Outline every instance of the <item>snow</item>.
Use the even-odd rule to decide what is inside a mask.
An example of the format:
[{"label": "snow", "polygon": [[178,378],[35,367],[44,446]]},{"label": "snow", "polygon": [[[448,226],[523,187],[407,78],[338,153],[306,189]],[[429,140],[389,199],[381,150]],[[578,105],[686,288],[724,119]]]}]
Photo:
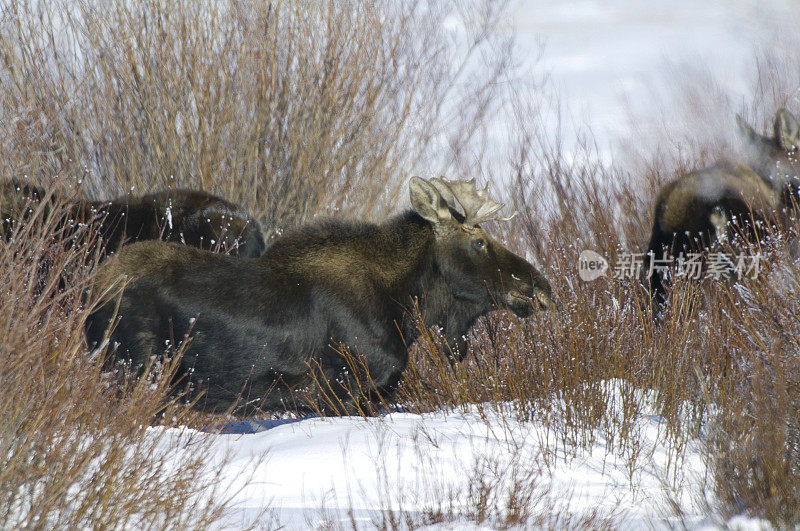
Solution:
[{"label": "snow", "polygon": [[[619,149],[634,140],[648,146],[663,140],[665,123],[682,117],[681,112],[693,113],[681,98],[693,90],[705,91],[706,96],[722,107],[729,102],[733,109],[728,120],[733,130],[733,114],[753,101],[758,90],[758,58],[768,49],[780,49],[788,36],[794,36],[800,17],[800,4],[794,0],[648,0],[522,0],[514,3],[506,22],[517,43],[517,74],[522,81],[530,80],[528,91],[536,101],[549,100],[550,104],[536,105],[551,136],[559,135],[567,158],[576,150],[586,133],[596,143],[597,155],[605,164],[612,162]],[[510,116],[500,115],[496,126],[492,128],[490,144],[505,152]],[[695,134],[701,128],[692,123]]]},{"label": "snow", "polygon": [[[764,8],[765,2],[717,0],[698,2],[683,0],[659,0],[644,2],[636,0],[584,0],[573,2],[547,0],[521,2],[513,16],[514,26],[522,48],[533,49],[542,41],[544,48],[540,67],[549,72],[566,109],[602,137],[608,134],[625,135],[628,125],[624,119],[631,111],[642,120],[653,110],[649,92],[652,86],[664,82],[664,70],[672,63],[696,66],[715,75],[732,91],[743,95],[749,87],[747,82],[754,71],[754,41],[740,37],[756,16],[769,16],[769,8]],[[780,2],[771,2],[776,8]]]},{"label": "snow", "polygon": [[172,201],[170,197],[169,202],[169,204],[165,212],[168,223],[169,229],[173,231],[173,227],[172,206]]},{"label": "snow", "polygon": [[[494,516],[481,525],[491,527],[501,519],[506,500],[512,492],[521,498],[531,494],[533,515],[552,525],[596,513],[617,526],[634,529],[683,524],[698,526],[710,523],[698,496],[702,497],[705,468],[701,444],[678,453],[667,445],[662,419],[646,409],[632,428],[639,443],[635,452],[620,452],[600,433],[594,433],[595,443],[586,449],[564,441],[557,429],[540,421],[519,422],[513,418],[511,404],[482,408],[424,414],[394,413],[378,418],[313,418],[248,435],[204,435],[212,439],[208,456],[211,465],[224,464],[219,491],[233,495],[221,525],[225,529],[241,528],[253,524],[299,529],[337,525],[349,528],[352,521],[362,528],[372,528],[390,514],[421,524],[428,523],[427,515],[441,513],[448,515],[445,521],[430,526],[443,529],[467,525],[478,496],[476,477],[492,487],[487,497]],[[162,441],[173,450],[185,441],[197,441],[197,431],[172,429]],[[684,516],[679,521],[671,509],[673,501],[680,506]],[[613,381],[606,383],[613,389],[622,383]],[[641,394],[640,402],[647,404],[650,398]],[[163,428],[150,428],[157,437]]]}]

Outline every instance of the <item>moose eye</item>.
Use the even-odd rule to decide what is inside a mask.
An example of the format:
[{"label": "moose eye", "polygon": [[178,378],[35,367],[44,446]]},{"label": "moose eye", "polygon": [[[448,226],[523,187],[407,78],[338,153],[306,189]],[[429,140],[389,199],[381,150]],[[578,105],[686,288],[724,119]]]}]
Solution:
[{"label": "moose eye", "polygon": [[485,240],[479,238],[473,241],[473,244],[476,249],[480,250],[484,249],[484,248],[486,244]]}]

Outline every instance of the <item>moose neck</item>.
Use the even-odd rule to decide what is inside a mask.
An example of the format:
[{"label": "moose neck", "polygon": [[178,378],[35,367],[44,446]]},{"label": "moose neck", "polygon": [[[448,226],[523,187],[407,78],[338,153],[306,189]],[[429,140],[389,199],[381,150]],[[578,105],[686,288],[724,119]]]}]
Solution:
[{"label": "moose neck", "polygon": [[378,251],[386,261],[381,269],[384,284],[400,304],[406,305],[415,297],[422,296],[433,270],[435,270],[435,234],[431,224],[411,210],[385,222],[380,227],[383,236],[377,240],[383,248]]},{"label": "moose neck", "polygon": [[393,295],[404,310],[401,328],[405,341],[409,344],[417,338],[420,332],[415,316],[414,300],[418,302],[419,310],[425,327],[436,325],[444,329],[448,342],[457,341],[468,331],[478,317],[484,314],[487,310],[477,303],[456,299],[436,263],[435,234],[431,223],[423,219],[416,213],[411,211],[387,222],[384,226],[389,232],[397,235],[395,248],[387,250],[387,256],[396,257],[397,273],[403,272],[395,278]]},{"label": "moose neck", "polygon": [[744,164],[734,165],[736,170],[745,171],[749,169],[754,172],[763,180],[774,189],[782,192],[786,188],[792,185],[794,180],[792,177],[796,173],[787,160],[775,155],[776,151],[780,151],[781,148],[777,147],[774,140],[770,139],[761,139],[755,146],[751,146],[749,151],[746,156]]}]

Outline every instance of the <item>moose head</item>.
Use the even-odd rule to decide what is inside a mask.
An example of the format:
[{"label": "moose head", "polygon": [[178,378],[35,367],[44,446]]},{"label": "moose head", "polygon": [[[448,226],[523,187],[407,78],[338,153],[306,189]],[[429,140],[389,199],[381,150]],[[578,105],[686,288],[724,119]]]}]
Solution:
[{"label": "moose head", "polygon": [[[507,221],[513,217],[504,218],[498,214],[504,205],[490,199],[487,190],[477,190],[474,181],[449,181],[442,178],[433,178],[429,182],[415,176],[410,183],[411,202],[415,211],[422,217],[432,223],[436,240],[434,261],[455,300],[467,301],[488,309],[494,304],[506,307],[522,318],[529,316],[533,310],[529,301],[534,300],[540,309],[549,309],[553,303],[551,288],[545,277],[528,262],[510,251],[486,233],[479,224],[495,220]],[[463,215],[458,214],[456,202],[463,208]]]},{"label": "moose head", "polygon": [[800,189],[800,164],[798,160],[800,153],[800,124],[795,116],[785,109],[779,109],[774,119],[773,126],[773,136],[764,136],[755,131],[740,115],[735,116],[740,133],[746,144],[748,161],[753,170],[777,189],[784,193],[783,201],[788,204],[797,202]]}]

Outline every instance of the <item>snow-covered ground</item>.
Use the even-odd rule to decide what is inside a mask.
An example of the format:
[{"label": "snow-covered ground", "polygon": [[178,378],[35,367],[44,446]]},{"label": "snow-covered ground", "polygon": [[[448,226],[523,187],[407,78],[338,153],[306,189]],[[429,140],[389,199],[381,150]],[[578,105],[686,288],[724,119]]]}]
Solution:
[{"label": "snow-covered ground", "polygon": [[[666,471],[667,452],[657,435],[662,424],[657,416],[645,417],[640,426],[642,447],[637,470],[631,478],[627,459],[615,455],[601,437],[591,450],[578,452],[575,458],[563,459],[568,449],[552,440],[553,434],[540,422],[519,423],[495,414],[486,423],[476,413],[423,414],[396,413],[379,419],[311,419],[251,435],[212,435],[211,462],[225,463],[223,476],[224,492],[234,494],[232,508],[224,520],[231,529],[245,526],[261,514],[265,526],[281,523],[291,530],[322,526],[329,520],[348,526],[351,519],[369,529],[392,509],[424,519],[424,515],[441,508],[456,514],[472,505],[469,491],[477,472],[482,470],[490,481],[497,469],[495,491],[500,497],[521,487],[508,487],[516,475],[522,485],[536,485],[542,514],[585,515],[596,509],[621,526],[638,528],[715,525],[695,496],[702,492],[704,465],[700,448],[688,449],[679,477],[683,484],[677,492]],[[566,109],[564,137],[568,141],[582,125],[589,126],[597,137],[612,143],[626,140],[631,120],[655,124],[664,102],[653,102],[653,88],[669,83],[668,72],[709,72],[733,98],[748,99],[755,78],[755,50],[769,42],[772,30],[791,16],[800,16],[793,0],[527,0],[512,9],[509,24],[516,33],[523,62],[542,56],[534,70],[548,72],[562,109]],[[684,521],[672,520],[671,501],[678,500],[686,513]],[[179,444],[183,435],[174,430],[172,443]],[[440,524],[447,528],[463,528],[458,524]],[[558,448],[554,456],[542,450]],[[684,77],[674,83],[692,83]]]},{"label": "snow-covered ground", "polygon": [[[430,523],[430,515],[447,514],[448,522],[429,525],[446,528],[475,527],[469,520],[483,492],[491,511],[503,512],[510,495],[522,500],[530,497],[531,521],[559,527],[596,515],[595,525],[610,523],[632,529],[707,524],[710,520],[697,500],[703,496],[702,488],[705,466],[700,446],[680,456],[683,461],[678,476],[673,476],[675,453],[663,445],[664,426],[656,415],[644,414],[635,428],[640,444],[635,454],[615,455],[601,433],[592,448],[583,451],[561,441],[556,431],[538,422],[519,422],[493,411],[482,418],[476,411],[427,414],[394,413],[381,418],[309,419],[250,435],[206,435],[215,439],[209,454],[209,465],[226,464],[220,491],[233,496],[223,524],[228,528],[241,528],[253,524],[272,526],[282,525],[289,529],[350,527],[354,521],[359,527],[372,528],[391,515],[403,522],[409,517],[417,524]],[[180,445],[183,440],[196,440],[197,434],[173,430],[163,444]],[[497,521],[497,515],[481,524],[488,529]],[[683,512],[682,519],[671,509],[676,502]],[[478,485],[489,485],[481,492]]]}]

